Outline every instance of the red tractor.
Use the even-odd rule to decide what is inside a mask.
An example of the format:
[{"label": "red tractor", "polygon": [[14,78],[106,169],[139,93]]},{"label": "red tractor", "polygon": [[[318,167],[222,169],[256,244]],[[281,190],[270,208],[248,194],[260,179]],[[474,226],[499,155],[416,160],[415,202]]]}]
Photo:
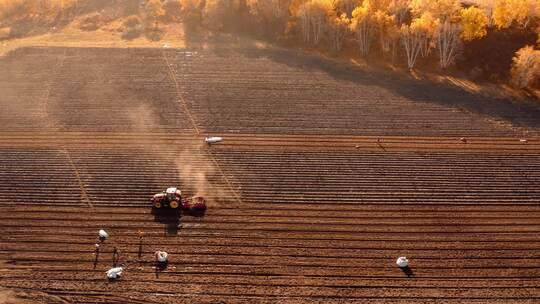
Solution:
[{"label": "red tractor", "polygon": [[171,187],[160,193],[154,195],[151,200],[153,204],[153,208],[157,209],[166,208],[176,209],[180,208],[192,211],[204,211],[206,207],[205,201],[203,197],[198,196],[182,199],[181,191],[175,187]]}]

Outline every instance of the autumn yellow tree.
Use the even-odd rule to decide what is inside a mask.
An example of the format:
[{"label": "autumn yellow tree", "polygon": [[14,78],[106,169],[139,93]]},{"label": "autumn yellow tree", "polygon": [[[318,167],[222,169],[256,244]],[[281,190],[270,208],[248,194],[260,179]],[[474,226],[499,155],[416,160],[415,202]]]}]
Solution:
[{"label": "autumn yellow tree", "polygon": [[334,1],[333,2],[334,10],[340,15],[344,13],[345,13],[348,18],[351,18],[353,10],[362,3],[362,0],[336,0]]},{"label": "autumn yellow tree", "polygon": [[389,13],[390,13],[395,16],[395,20],[397,24],[397,25],[401,26],[405,21],[405,19],[410,11],[409,7],[411,2],[411,0],[392,0],[389,4],[387,9]]},{"label": "autumn yellow tree", "polygon": [[247,0],[246,2],[250,15],[256,23],[262,27],[260,31],[270,34],[275,35],[283,33],[289,16],[289,7],[291,3],[291,0]]},{"label": "autumn yellow tree", "polygon": [[434,18],[439,19],[443,22],[449,18],[457,15],[461,8],[461,4],[459,0],[412,0],[410,4],[410,9],[414,16],[420,16],[428,11]]},{"label": "autumn yellow tree", "polygon": [[370,1],[364,1],[361,6],[355,8],[352,13],[352,17],[350,27],[351,31],[354,33],[355,39],[358,45],[360,54],[364,56],[368,55],[371,46],[371,42],[373,38],[374,28],[374,22]]},{"label": "autumn yellow tree", "polygon": [[420,17],[413,20],[411,26],[418,32],[420,39],[420,53],[423,57],[427,57],[434,46],[433,39],[440,22],[440,20],[433,17],[433,15],[429,11],[425,11]]},{"label": "autumn yellow tree", "polygon": [[[419,18],[414,19],[411,27],[417,30],[420,42],[420,52],[425,56],[433,46],[436,46],[439,52],[440,66],[446,68],[453,63],[457,55],[461,45],[461,39],[462,27],[459,21],[462,8],[460,0],[412,0],[410,7],[414,16],[421,14]],[[476,14],[476,11],[471,12]]]},{"label": "autumn yellow tree", "polygon": [[509,27],[513,22],[515,17],[513,13],[511,12],[512,8],[512,2],[508,0],[497,0],[494,8],[493,13],[494,24],[500,29]]},{"label": "autumn yellow tree", "polygon": [[265,19],[265,21],[271,23],[271,19],[276,19],[280,20],[288,15],[289,7],[291,3],[291,0],[247,0],[246,3],[249,9],[251,14],[260,18]]},{"label": "autumn yellow tree", "polygon": [[496,1],[498,0],[476,0],[476,3],[477,7],[483,10],[487,18],[487,23],[488,27],[494,26],[493,25],[493,15],[495,7]]},{"label": "autumn yellow tree", "polygon": [[376,30],[376,33],[379,37],[381,51],[385,52],[389,52],[394,44],[396,38],[397,38],[396,34],[398,30],[396,23],[396,17],[382,10],[377,10],[373,15],[374,22]]},{"label": "autumn yellow tree", "polygon": [[329,0],[309,0],[299,6],[295,13],[300,22],[300,29],[304,42],[312,44],[318,44],[324,32],[328,18],[333,12],[332,2]]},{"label": "autumn yellow tree", "polygon": [[493,22],[499,29],[508,27],[514,24],[524,27],[527,27],[532,19],[538,18],[540,11],[540,1],[536,0],[497,0],[493,12]]},{"label": "autumn yellow tree", "polygon": [[403,21],[408,12],[408,5],[410,0],[363,0],[362,3],[353,10],[351,19],[350,30],[353,34],[358,45],[360,54],[364,56],[368,55],[371,49],[373,41],[378,38],[380,45],[380,49],[384,52],[394,50],[399,40],[399,26],[401,23],[397,21],[399,19]]},{"label": "autumn yellow tree", "polygon": [[351,19],[348,18],[346,13],[342,13],[339,17],[330,17],[328,24],[328,36],[330,40],[331,44],[333,50],[338,51],[342,50],[343,43],[347,33],[349,24]]},{"label": "autumn yellow tree", "polygon": [[418,28],[411,25],[403,24],[400,30],[400,39],[402,43],[405,53],[407,61],[407,66],[409,69],[413,69],[416,63],[417,58],[420,53],[422,33]]},{"label": "autumn yellow tree", "polygon": [[515,56],[513,59],[513,63],[511,71],[511,81],[516,87],[521,88],[525,88],[529,87],[532,83],[539,80],[540,76],[540,51],[533,48],[533,46],[527,46],[517,51]]},{"label": "autumn yellow tree", "polygon": [[461,10],[460,17],[461,15],[462,36],[463,40],[468,41],[484,37],[487,33],[488,18],[483,10],[475,7],[471,7],[467,8]]},{"label": "autumn yellow tree", "polygon": [[453,23],[449,20],[447,20],[440,24],[437,29],[436,32],[437,49],[439,50],[440,68],[445,69],[453,64],[456,57],[461,46],[461,33],[462,29],[460,25],[461,24]]},{"label": "autumn yellow tree", "polygon": [[297,15],[300,8],[300,6],[301,6],[306,3],[307,0],[291,0],[290,4],[289,5],[289,11],[292,16],[296,16]]}]

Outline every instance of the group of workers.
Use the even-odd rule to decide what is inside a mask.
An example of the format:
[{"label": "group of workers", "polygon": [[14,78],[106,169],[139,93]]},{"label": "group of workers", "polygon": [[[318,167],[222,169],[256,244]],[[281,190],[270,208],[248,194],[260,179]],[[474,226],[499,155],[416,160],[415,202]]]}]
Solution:
[{"label": "group of workers", "polygon": [[[106,272],[107,278],[110,280],[114,280],[119,279],[122,275],[123,267],[117,267],[119,259],[119,252],[117,248],[113,246],[112,261],[112,268]],[[156,271],[159,269],[164,269],[167,265],[169,261],[169,256],[167,252],[163,251],[156,251],[154,254],[156,265]],[[95,256],[94,269],[96,266],[97,262],[101,245],[109,236],[107,232],[103,230],[99,230],[98,234],[99,236],[99,242],[95,244]],[[409,260],[405,257],[399,257],[396,261],[397,266],[403,270],[408,276],[412,273],[409,267]],[[139,242],[140,246],[139,251],[139,259],[141,256],[142,244],[143,236],[143,232],[139,230]]]},{"label": "group of workers", "polygon": [[[119,250],[115,247],[113,247],[112,258],[112,267],[106,273],[107,278],[110,280],[114,280],[119,279],[122,275],[123,267],[118,267],[118,264],[120,256]],[[163,251],[156,251],[154,254],[156,265],[156,271],[158,269],[163,270],[167,265],[169,260],[169,256],[167,252]],[[103,243],[108,239],[109,235],[105,230],[102,229],[98,231],[99,241],[95,245],[95,255],[94,268],[96,268],[97,263],[99,256],[100,249]],[[138,231],[139,239],[139,258],[141,258],[142,250],[143,231]]]}]

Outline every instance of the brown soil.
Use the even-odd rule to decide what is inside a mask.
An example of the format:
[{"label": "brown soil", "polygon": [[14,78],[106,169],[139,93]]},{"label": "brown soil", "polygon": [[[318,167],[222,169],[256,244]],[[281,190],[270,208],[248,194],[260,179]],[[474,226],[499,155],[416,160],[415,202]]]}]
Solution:
[{"label": "brown soil", "polygon": [[[370,74],[326,60],[277,49],[181,49],[25,48],[0,59],[0,125],[0,260],[6,261],[0,274],[0,287],[29,294],[48,303],[516,303],[540,302],[540,203],[539,110],[537,105],[490,99],[443,86],[433,86]],[[172,184],[179,185],[189,195],[204,190],[211,206],[204,215],[151,213],[149,199],[153,194]],[[120,251],[120,265],[126,267],[123,279],[108,283],[104,272],[112,266],[113,246]],[[172,261],[164,271],[155,270],[152,252],[163,249],[171,255]],[[411,262],[412,277],[394,266],[397,256],[407,256]],[[100,228],[110,232],[96,259],[94,245]],[[223,135],[224,142],[211,146],[202,144],[205,135]],[[137,231],[145,232],[141,243]]]}]

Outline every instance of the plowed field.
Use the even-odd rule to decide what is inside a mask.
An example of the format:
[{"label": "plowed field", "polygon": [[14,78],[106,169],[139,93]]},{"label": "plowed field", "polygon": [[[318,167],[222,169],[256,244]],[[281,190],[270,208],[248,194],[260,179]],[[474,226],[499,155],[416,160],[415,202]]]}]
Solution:
[{"label": "plowed field", "polygon": [[[369,75],[344,64],[279,49],[189,50],[156,49],[24,48],[0,59],[0,262],[0,286],[34,302],[53,303],[540,303],[540,106],[488,98],[450,88],[415,82],[387,75]],[[149,197],[171,185],[179,185],[187,195],[203,194],[210,205],[204,215],[151,211]],[[108,283],[104,272],[113,266],[112,253],[115,246],[120,254],[118,264],[126,269],[121,280]],[[172,257],[166,270],[156,270],[152,252],[165,249]],[[412,267],[405,273],[394,265],[398,256],[408,256]],[[105,229],[111,234],[96,253],[97,230]],[[222,135],[225,141],[211,146],[204,144],[205,135]]]}]

